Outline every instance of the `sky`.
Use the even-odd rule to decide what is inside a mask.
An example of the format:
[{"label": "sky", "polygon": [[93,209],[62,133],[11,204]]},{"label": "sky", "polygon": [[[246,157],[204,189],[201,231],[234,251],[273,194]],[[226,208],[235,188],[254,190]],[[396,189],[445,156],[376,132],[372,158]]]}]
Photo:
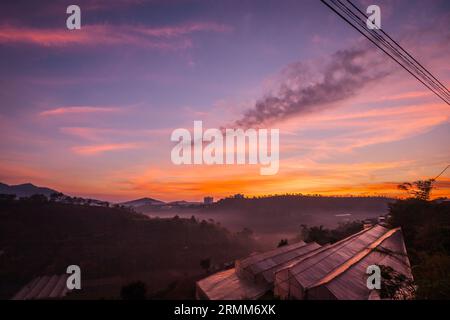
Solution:
[{"label": "sky", "polygon": [[[14,184],[30,182],[72,195],[117,201],[148,197],[164,200],[200,200],[209,195],[219,198],[241,192],[249,196],[287,193],[334,195],[371,195],[401,197],[404,193],[396,188],[399,183],[435,177],[450,161],[450,107],[370,43],[323,4],[317,0],[191,1],[187,0],[47,1],[7,1],[0,2],[0,182]],[[202,120],[204,128],[276,128],[280,130],[280,167],[277,175],[261,176],[259,165],[174,165],[169,157],[175,144],[169,139],[176,127],[192,130],[195,120]],[[382,28],[395,39],[449,88],[450,80],[450,1],[375,1],[380,6]],[[81,30],[67,30],[66,7],[76,3],[81,9]],[[433,196],[450,196],[450,177],[448,172],[438,180]],[[363,10],[374,1],[354,0],[355,4]]]}]

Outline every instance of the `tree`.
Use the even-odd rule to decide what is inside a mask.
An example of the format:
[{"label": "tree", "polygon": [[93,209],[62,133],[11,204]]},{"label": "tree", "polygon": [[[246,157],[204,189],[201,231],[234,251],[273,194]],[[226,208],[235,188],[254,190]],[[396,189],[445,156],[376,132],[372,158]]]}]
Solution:
[{"label": "tree", "polygon": [[253,231],[249,228],[248,227],[244,227],[238,234],[247,239],[250,239],[252,236],[253,235]]},{"label": "tree", "polygon": [[410,300],[414,298],[416,292],[416,288],[413,281],[402,274],[393,269],[392,267],[384,265],[379,265],[381,270],[382,284],[380,292],[381,299],[400,300]]},{"label": "tree", "polygon": [[15,200],[16,199],[16,195],[14,194],[0,194],[0,201],[9,202],[11,202]]},{"label": "tree", "polygon": [[57,201],[63,198],[64,196],[64,194],[60,192],[55,192],[50,195],[50,201]]},{"label": "tree", "polygon": [[340,240],[345,238],[362,230],[363,228],[363,223],[360,221],[354,221],[350,222],[339,223],[338,227],[334,229],[328,229],[323,227],[323,225],[315,226],[308,228],[306,226],[302,226],[301,232],[302,236],[307,236],[302,239],[307,242],[316,242],[322,245],[329,243],[333,243]]},{"label": "tree", "polygon": [[279,242],[277,247],[280,247],[288,245],[288,240],[286,239],[281,239]]},{"label": "tree", "polygon": [[329,243],[331,238],[330,234],[330,230],[323,227],[323,225],[319,225],[321,226],[314,226],[308,229],[308,238],[305,240],[308,242],[316,242],[323,245],[323,244],[328,243]]},{"label": "tree", "polygon": [[211,259],[209,258],[205,259],[202,259],[200,262],[200,266],[204,269],[206,273],[209,273],[209,270],[211,266]]},{"label": "tree", "polygon": [[394,203],[390,203],[390,216],[389,223],[391,227],[401,227],[405,242],[414,277],[414,282],[418,286],[415,294],[417,299],[448,299],[450,296],[450,225],[450,203],[447,201],[438,202],[434,201],[424,201],[413,198],[412,199],[398,200]]},{"label": "tree", "polygon": [[136,281],[125,286],[121,289],[120,295],[123,300],[145,300],[147,291],[146,285],[144,282],[140,281]]},{"label": "tree", "polygon": [[48,200],[46,196],[41,194],[35,194],[29,197],[29,199],[30,201],[38,203],[44,203],[48,202]]},{"label": "tree", "polygon": [[425,180],[418,180],[411,183],[408,182],[398,185],[398,189],[403,190],[404,190],[414,198],[418,199],[419,200],[427,201],[430,199],[430,195],[432,190],[435,179],[429,179]]}]

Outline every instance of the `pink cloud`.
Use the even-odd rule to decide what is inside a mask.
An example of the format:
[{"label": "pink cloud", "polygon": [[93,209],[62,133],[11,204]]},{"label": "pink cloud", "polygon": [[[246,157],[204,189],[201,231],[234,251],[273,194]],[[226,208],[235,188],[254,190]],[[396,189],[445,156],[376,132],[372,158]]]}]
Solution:
[{"label": "pink cloud", "polygon": [[400,100],[413,99],[427,97],[432,95],[433,94],[429,91],[415,91],[411,92],[408,92],[394,95],[386,96],[379,98],[379,101],[391,101]]},{"label": "pink cloud", "polygon": [[[295,133],[284,136],[282,150],[295,155],[301,150],[303,157],[316,160],[333,158],[337,154],[341,154],[355,152],[359,148],[380,144],[384,144],[402,140],[420,135],[430,131],[434,128],[447,122],[450,118],[450,111],[445,104],[435,104],[426,103],[393,107],[377,108],[358,112],[353,109],[344,109],[294,118],[284,123],[282,132],[286,131]],[[315,134],[320,131],[320,135]]]},{"label": "pink cloud", "polygon": [[162,136],[168,137],[173,130],[172,128],[150,129],[125,129],[105,128],[83,127],[63,127],[59,129],[62,133],[81,138],[86,140],[97,141],[108,139],[114,136],[121,137],[145,137],[146,139],[154,137],[158,139]]},{"label": "pink cloud", "polygon": [[101,138],[102,134],[107,133],[109,132],[106,130],[92,128],[80,127],[62,127],[64,128],[59,128],[62,133],[81,138],[87,140],[101,140]]},{"label": "pink cloud", "polygon": [[80,44],[93,46],[104,45],[121,45],[125,44],[148,47],[156,49],[183,49],[190,48],[192,44],[191,40],[185,36],[198,32],[227,32],[232,29],[228,26],[211,22],[199,22],[175,26],[159,27],[151,27],[140,25],[127,25],[115,26],[106,24],[102,25],[90,25],[82,26],[81,30],[70,31],[62,28],[56,29],[50,29],[21,27],[6,25],[0,27],[0,43],[25,43],[43,46],[68,46]]},{"label": "pink cloud", "polygon": [[68,114],[92,113],[105,112],[116,112],[120,110],[119,108],[109,107],[102,107],[82,106],[70,106],[66,107],[63,107],[52,109],[47,110],[40,113],[41,116],[56,116]]},{"label": "pink cloud", "polygon": [[139,147],[139,145],[135,143],[117,143],[115,144],[104,144],[98,145],[80,146],[74,147],[73,146],[72,151],[80,155],[88,155],[86,156],[100,154],[105,152],[114,151],[124,150],[135,149]]}]

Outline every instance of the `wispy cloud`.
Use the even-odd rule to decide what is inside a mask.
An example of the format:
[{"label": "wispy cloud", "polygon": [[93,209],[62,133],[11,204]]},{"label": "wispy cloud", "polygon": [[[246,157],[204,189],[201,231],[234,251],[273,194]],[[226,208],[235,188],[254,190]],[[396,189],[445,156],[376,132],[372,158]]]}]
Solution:
[{"label": "wispy cloud", "polygon": [[201,32],[228,32],[232,30],[229,26],[212,22],[196,22],[181,25],[157,27],[152,27],[141,25],[123,25],[115,26],[106,24],[86,25],[79,30],[72,31],[65,29],[36,28],[7,25],[0,26],[0,43],[26,43],[40,46],[57,47],[71,46],[80,44],[92,46],[111,45],[131,45],[148,47],[158,49],[185,49],[192,46],[191,40],[187,36],[194,33]]},{"label": "wispy cloud", "polygon": [[80,155],[97,155],[106,152],[124,150],[135,149],[140,147],[140,145],[136,143],[118,143],[116,144],[102,144],[98,145],[80,146],[74,147],[73,146],[72,151]]},{"label": "wispy cloud", "polygon": [[409,92],[388,96],[383,96],[379,98],[379,101],[389,101],[404,100],[421,98],[430,96],[432,92],[428,91],[412,91],[414,92]]},{"label": "wispy cloud", "polygon": [[349,154],[360,148],[381,144],[391,143],[413,137],[428,132],[437,126],[444,124],[450,120],[450,111],[445,104],[426,104],[414,104],[395,107],[380,107],[360,111],[353,109],[347,109],[331,110],[321,113],[293,118],[283,124],[285,130],[292,131],[295,135],[284,137],[282,148],[283,152],[298,157],[299,153],[314,159],[330,159],[339,154]]},{"label": "wispy cloud", "polygon": [[62,133],[80,138],[84,139],[85,140],[97,141],[102,139],[103,135],[111,133],[110,132],[110,130],[104,129],[91,128],[83,127],[63,127],[59,129]]},{"label": "wispy cloud", "polygon": [[102,107],[82,106],[69,106],[65,107],[61,107],[53,109],[46,110],[40,113],[41,116],[56,116],[68,114],[76,114],[93,113],[97,113],[102,112],[100,113],[111,112],[116,112],[120,111],[120,109],[115,107]]},{"label": "wispy cloud", "polygon": [[138,129],[134,128],[130,129],[102,128],[88,127],[62,127],[59,132],[72,136],[92,141],[102,141],[110,139],[112,137],[132,137],[144,138],[147,140],[152,139],[156,139],[160,140],[162,136],[163,137],[168,137],[173,130],[172,128],[150,129]]}]

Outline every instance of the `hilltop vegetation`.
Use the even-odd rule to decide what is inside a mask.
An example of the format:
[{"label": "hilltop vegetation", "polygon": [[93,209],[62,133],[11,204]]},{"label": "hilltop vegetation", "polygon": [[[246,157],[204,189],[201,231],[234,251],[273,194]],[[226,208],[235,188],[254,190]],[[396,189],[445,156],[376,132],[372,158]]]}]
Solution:
[{"label": "hilltop vegetation", "polygon": [[289,194],[273,195],[257,197],[245,197],[242,195],[238,194],[233,197],[222,199],[209,207],[213,209],[256,209],[262,212],[276,210],[280,208],[287,209],[299,208],[319,211],[340,209],[363,210],[371,211],[376,210],[382,210],[386,208],[387,203],[392,202],[394,199],[383,197],[344,196],[327,196],[315,195]]},{"label": "hilltop vegetation", "polygon": [[390,210],[391,218],[389,222],[394,227],[398,226],[402,227],[416,285],[418,286],[416,296],[419,299],[450,299],[450,202],[446,201],[429,201],[421,199],[409,199],[405,200],[400,200],[390,205]]}]

